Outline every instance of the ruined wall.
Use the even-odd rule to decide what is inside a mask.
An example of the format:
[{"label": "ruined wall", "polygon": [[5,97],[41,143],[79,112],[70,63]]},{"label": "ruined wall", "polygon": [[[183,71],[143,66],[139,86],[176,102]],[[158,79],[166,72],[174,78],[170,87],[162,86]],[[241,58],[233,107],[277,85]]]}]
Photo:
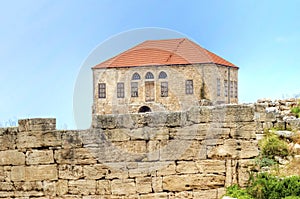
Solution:
[{"label": "ruined wall", "polygon": [[103,198],[208,198],[212,199],[221,197],[225,191],[224,187],[236,183],[245,186],[248,178],[248,169],[251,164],[251,159],[258,155],[258,150],[255,132],[256,124],[254,120],[254,108],[250,106],[234,105],[206,107],[195,107],[185,112],[169,112],[138,114],[94,116],[91,129],[79,131],[64,131],[55,129],[55,119],[31,119],[19,120],[19,127],[0,129],[0,198],[82,198],[86,199]]}]

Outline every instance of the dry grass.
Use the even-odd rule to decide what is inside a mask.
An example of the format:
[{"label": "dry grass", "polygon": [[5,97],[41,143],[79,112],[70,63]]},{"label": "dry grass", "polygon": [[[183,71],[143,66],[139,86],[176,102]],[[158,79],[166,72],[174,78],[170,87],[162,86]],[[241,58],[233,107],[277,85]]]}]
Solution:
[{"label": "dry grass", "polygon": [[274,168],[272,173],[273,173],[279,176],[284,176],[299,175],[300,177],[300,158],[294,158],[293,160],[283,167],[279,168]]}]

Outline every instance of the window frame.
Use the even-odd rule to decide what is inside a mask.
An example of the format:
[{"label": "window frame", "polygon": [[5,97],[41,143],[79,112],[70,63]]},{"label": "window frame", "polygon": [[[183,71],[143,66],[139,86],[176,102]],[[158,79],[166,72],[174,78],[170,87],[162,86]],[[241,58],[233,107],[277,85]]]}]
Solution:
[{"label": "window frame", "polygon": [[234,91],[233,88],[234,90],[234,85],[233,81],[230,81],[230,96],[232,99],[234,95]]},{"label": "window frame", "polygon": [[135,72],[132,76],[132,80],[140,80],[141,78],[142,77],[138,74],[140,73]]},{"label": "window frame", "polygon": [[131,97],[138,97],[138,82],[131,82]]},{"label": "window frame", "polygon": [[154,79],[154,76],[152,72],[147,72],[145,76],[146,81],[147,80],[149,80],[152,79],[150,80]]},{"label": "window frame", "polygon": [[238,98],[238,86],[237,81],[234,81],[234,97],[237,98]]},{"label": "window frame", "polygon": [[117,98],[124,98],[125,96],[125,92],[124,83],[122,82],[118,82],[117,85]]},{"label": "window frame", "polygon": [[227,97],[228,97],[228,80],[224,80],[224,96]]},{"label": "window frame", "polygon": [[185,93],[188,94],[194,94],[194,91],[193,80],[186,80],[185,83]]},{"label": "window frame", "polygon": [[161,97],[168,97],[168,82],[161,82]]},{"label": "window frame", "polygon": [[221,96],[221,82],[220,78],[217,78],[217,95],[218,97]]},{"label": "window frame", "polygon": [[106,83],[98,83],[98,98],[103,99],[107,98],[106,97]]},{"label": "window frame", "polygon": [[159,79],[166,79],[168,76],[166,72],[162,71],[159,73]]}]

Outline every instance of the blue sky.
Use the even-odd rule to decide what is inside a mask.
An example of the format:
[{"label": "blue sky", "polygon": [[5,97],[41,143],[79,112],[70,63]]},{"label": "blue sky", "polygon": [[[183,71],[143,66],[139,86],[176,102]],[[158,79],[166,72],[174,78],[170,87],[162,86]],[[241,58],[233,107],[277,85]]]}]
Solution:
[{"label": "blue sky", "polygon": [[154,27],[165,28],[180,32],[187,36],[209,50],[223,57],[240,67],[239,74],[239,97],[241,102],[253,102],[260,98],[278,98],[287,97],[300,93],[299,82],[300,66],[300,14],[298,10],[300,6],[300,1],[244,0],[213,0],[209,1],[199,0],[190,1],[174,0],[127,0],[105,0],[99,1],[95,0],[77,1],[59,0],[49,1],[37,0],[17,1],[13,0],[7,1],[2,0],[0,10],[0,20],[1,24],[0,37],[0,124],[4,125],[7,121],[30,117],[57,117],[57,128],[75,128],[75,123],[73,117],[73,94],[76,80],[83,63],[94,49],[109,38],[128,30],[147,27]]}]

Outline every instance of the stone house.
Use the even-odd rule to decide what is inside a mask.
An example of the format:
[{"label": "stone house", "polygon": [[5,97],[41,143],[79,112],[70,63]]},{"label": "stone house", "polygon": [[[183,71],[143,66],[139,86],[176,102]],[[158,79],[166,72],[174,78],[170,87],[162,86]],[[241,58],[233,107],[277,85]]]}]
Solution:
[{"label": "stone house", "polygon": [[111,114],[132,113],[154,111],[177,111],[186,110],[192,106],[200,105],[203,99],[209,100],[212,104],[219,104],[238,103],[238,67],[215,54],[205,49],[188,39],[183,38],[178,39],[156,40],[149,40],[139,44],[132,48],[93,67],[93,114]]}]

